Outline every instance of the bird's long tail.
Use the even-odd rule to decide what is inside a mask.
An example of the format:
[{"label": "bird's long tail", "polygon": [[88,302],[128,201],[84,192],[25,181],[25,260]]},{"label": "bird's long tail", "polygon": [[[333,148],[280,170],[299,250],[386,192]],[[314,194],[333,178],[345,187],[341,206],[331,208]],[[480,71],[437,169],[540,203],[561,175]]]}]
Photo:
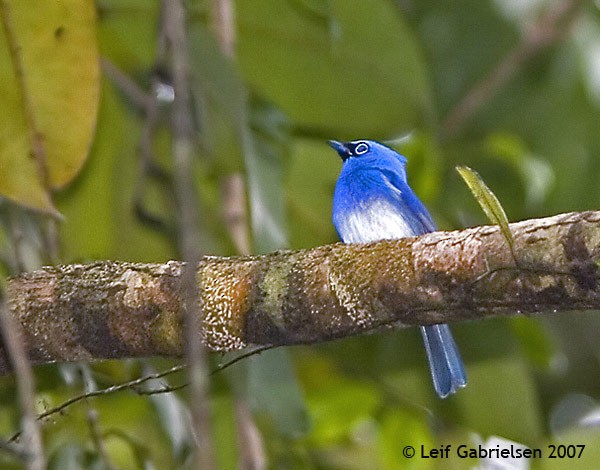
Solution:
[{"label": "bird's long tail", "polygon": [[431,374],[436,392],[442,399],[462,388],[466,386],[467,380],[463,362],[451,332],[449,326],[445,324],[439,324],[430,326],[421,327],[421,330],[429,363]]}]

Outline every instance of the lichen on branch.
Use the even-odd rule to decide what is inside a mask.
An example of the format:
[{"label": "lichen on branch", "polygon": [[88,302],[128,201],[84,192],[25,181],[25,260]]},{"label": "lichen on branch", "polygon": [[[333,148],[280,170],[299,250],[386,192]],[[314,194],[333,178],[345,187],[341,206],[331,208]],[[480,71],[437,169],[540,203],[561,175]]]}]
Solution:
[{"label": "lichen on branch", "polygon": [[[524,221],[509,225],[515,243],[512,253],[497,226],[481,226],[458,231],[429,233],[418,237],[353,245],[336,244],[295,251],[281,251],[262,256],[202,258],[198,266],[199,308],[202,341],[212,351],[229,351],[251,345],[309,344],[383,329],[471,320],[492,316],[551,311],[600,309],[600,212],[584,212]],[[10,311],[20,325],[30,358],[35,362],[68,361],[139,356],[181,356],[184,352],[182,326],[184,304],[181,283],[182,263],[149,264],[107,261],[94,263],[48,267],[10,279],[7,295]],[[10,370],[4,349],[0,347],[0,372]]]}]

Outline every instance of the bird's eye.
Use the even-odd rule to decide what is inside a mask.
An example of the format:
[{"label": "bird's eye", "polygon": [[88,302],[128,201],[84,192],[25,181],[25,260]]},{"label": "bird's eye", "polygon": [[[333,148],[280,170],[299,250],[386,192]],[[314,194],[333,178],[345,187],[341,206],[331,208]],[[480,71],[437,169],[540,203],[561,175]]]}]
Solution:
[{"label": "bird's eye", "polygon": [[363,142],[357,144],[354,150],[355,155],[361,155],[366,153],[370,150],[369,145]]}]

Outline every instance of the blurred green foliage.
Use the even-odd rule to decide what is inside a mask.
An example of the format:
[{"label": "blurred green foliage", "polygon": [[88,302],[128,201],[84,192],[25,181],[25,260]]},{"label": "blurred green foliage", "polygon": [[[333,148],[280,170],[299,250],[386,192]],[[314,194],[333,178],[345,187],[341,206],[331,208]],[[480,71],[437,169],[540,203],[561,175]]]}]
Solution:
[{"label": "blurred green foliage", "polygon": [[[424,200],[442,230],[488,222],[454,167],[465,164],[477,171],[499,199],[511,221],[566,211],[597,209],[600,204],[600,12],[594,3],[582,5],[563,40],[536,52],[517,67],[512,78],[494,89],[456,132],[446,132],[445,122],[455,106],[523,42],[529,27],[554,3],[549,1],[463,0],[452,2],[372,0],[236,0],[236,51],[233,60],[222,55],[210,24],[211,1],[188,1],[190,66],[199,144],[196,172],[206,253],[236,255],[223,218],[221,184],[234,171],[246,176],[254,252],[308,247],[337,241],[330,219],[332,193],[341,163],[325,139],[373,138],[390,141],[409,158],[409,181]],[[469,460],[406,459],[403,446],[473,445],[494,435],[533,447],[544,447],[551,442],[588,445],[581,460],[535,462],[534,468],[590,468],[600,449],[599,425],[584,427],[576,405],[584,400],[597,415],[600,397],[600,321],[594,313],[531,319],[502,319],[454,326],[455,335],[466,362],[469,386],[444,402],[434,396],[418,331],[391,332],[260,355],[216,375],[212,384],[214,437],[219,468],[235,468],[239,450],[236,440],[234,402],[240,398],[250,401],[271,468],[359,469],[368,468],[467,468],[476,464]],[[76,181],[57,195],[54,202],[65,218],[59,231],[63,262],[109,259],[160,262],[177,256],[172,229],[174,222],[167,180],[156,178],[143,179],[142,205],[162,223],[145,223],[133,209],[140,176],[139,150],[143,132],[143,113],[115,81],[104,76],[96,135],[89,159]],[[108,455],[119,468],[192,468],[184,392],[146,397],[128,391],[79,403],[42,424],[52,468],[104,468],[92,440],[86,416],[87,406],[95,408]],[[147,91],[155,77],[159,2],[146,0],[97,0],[99,53]],[[40,412],[91,386],[69,367],[46,366],[37,369]],[[89,366],[95,387],[105,387],[172,364],[169,360],[108,362]],[[0,378],[0,431],[9,436],[19,425],[13,378]],[[162,116],[152,145],[157,164],[167,175],[171,169],[167,102],[158,112]],[[0,452],[1,468],[18,468],[17,461]],[[185,378],[169,379],[175,386]]]}]

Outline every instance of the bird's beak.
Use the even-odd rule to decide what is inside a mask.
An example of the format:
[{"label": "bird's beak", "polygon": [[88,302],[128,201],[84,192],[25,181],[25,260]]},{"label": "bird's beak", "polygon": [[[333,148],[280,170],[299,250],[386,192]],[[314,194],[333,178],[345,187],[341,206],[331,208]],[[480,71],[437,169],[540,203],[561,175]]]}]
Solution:
[{"label": "bird's beak", "polygon": [[350,150],[344,143],[334,140],[329,140],[328,143],[334,150],[336,150],[339,155],[344,161],[351,155],[351,151]]}]

